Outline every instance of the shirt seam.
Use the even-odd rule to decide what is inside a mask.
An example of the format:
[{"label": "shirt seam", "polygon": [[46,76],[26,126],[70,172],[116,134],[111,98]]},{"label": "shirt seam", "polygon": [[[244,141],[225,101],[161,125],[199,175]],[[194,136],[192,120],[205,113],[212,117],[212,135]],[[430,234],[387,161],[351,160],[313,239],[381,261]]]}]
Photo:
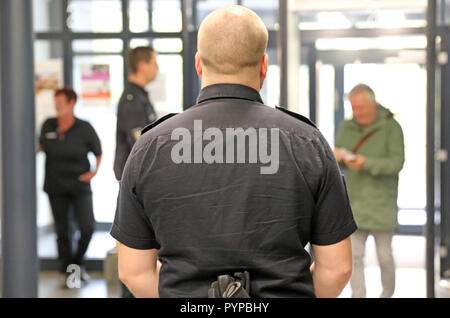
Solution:
[{"label": "shirt seam", "polygon": [[354,219],[353,219],[347,223],[339,228],[338,230],[332,232],[324,233],[316,232],[312,232],[312,236],[322,237],[324,236],[328,236],[341,233],[348,227],[354,225],[352,224],[356,224],[355,223]]},{"label": "shirt seam", "polygon": [[149,242],[153,242],[157,243],[156,239],[146,238],[141,238],[135,237],[131,235],[130,235],[121,229],[120,226],[115,223],[113,223],[113,226],[112,231],[115,227],[116,228],[118,232],[116,233],[119,235],[123,235],[128,238],[132,240],[144,241]]}]

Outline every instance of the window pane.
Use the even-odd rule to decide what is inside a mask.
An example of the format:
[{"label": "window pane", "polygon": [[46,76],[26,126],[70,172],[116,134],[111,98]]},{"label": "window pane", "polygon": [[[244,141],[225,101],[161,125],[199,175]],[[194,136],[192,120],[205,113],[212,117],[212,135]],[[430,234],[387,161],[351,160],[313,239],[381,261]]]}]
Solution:
[{"label": "window pane", "polygon": [[[47,118],[56,116],[53,94],[54,94],[54,89],[63,86],[63,46],[61,41],[35,40],[34,45],[35,87],[36,87],[35,103],[36,135],[39,136],[41,127],[43,123]],[[41,228],[49,226],[53,223],[53,218],[51,212],[47,194],[43,190],[45,171],[45,154],[39,151],[36,156],[36,176],[37,198],[37,226]]]},{"label": "window pane", "polygon": [[352,51],[373,49],[386,50],[415,49],[424,49],[426,46],[426,37],[423,35],[419,35],[415,36],[387,36],[368,38],[320,38],[316,40],[316,48],[319,50],[348,50]]},{"label": "window pane", "polygon": [[174,52],[178,53],[182,51],[183,47],[182,43],[183,44],[181,39],[154,39],[153,44],[154,49],[158,52]]},{"label": "window pane", "polygon": [[229,5],[236,5],[238,1],[234,0],[204,0],[202,1],[198,1],[197,8],[197,28],[198,28],[203,20],[208,14],[217,9],[224,6]]},{"label": "window pane", "polygon": [[280,87],[280,69],[277,63],[277,54],[276,49],[270,48],[266,51],[269,57],[269,65],[266,79],[265,80],[260,92],[261,97],[266,105],[272,106],[279,105]]},{"label": "window pane", "polygon": [[[345,68],[345,83],[344,87],[345,93],[349,92],[353,86],[359,83],[367,83],[374,91],[378,102],[392,111],[403,130],[405,145],[405,162],[400,174],[399,181],[398,204],[400,208],[424,208],[426,201],[426,193],[425,189],[426,179],[426,102],[426,70],[418,64],[347,64]],[[347,107],[351,115],[351,106],[347,99]]]},{"label": "window pane", "polygon": [[[117,198],[118,188],[118,183],[115,179],[113,171],[113,165],[115,146],[116,116],[117,103],[123,90],[123,60],[122,56],[116,55],[110,55],[106,56],[98,55],[93,56],[75,56],[73,64],[74,64],[73,75],[74,88],[80,97],[79,101],[75,107],[75,115],[79,118],[89,121],[95,129],[101,141],[103,150],[102,161],[101,166],[97,175],[92,181],[93,199],[95,218],[97,222],[113,222],[116,200],[111,198]],[[82,98],[83,88],[92,84],[94,76],[86,77],[86,70],[83,75],[83,68],[94,65],[99,66],[99,77],[107,78],[102,70],[107,64],[109,72],[109,85],[111,97],[108,103],[95,102],[95,98]],[[101,99],[100,93],[97,97]]]},{"label": "window pane", "polygon": [[303,64],[300,66],[299,79],[300,88],[299,86],[300,95],[299,98],[300,98],[299,102],[300,108],[300,114],[304,116],[309,118],[310,114],[310,105],[309,100],[310,96],[309,81],[309,67],[307,64]]},{"label": "window pane", "polygon": [[[180,0],[155,0],[151,1],[147,0],[131,0],[129,9],[130,19],[130,30],[133,32],[144,32],[148,31],[163,32],[181,32],[182,28],[182,21],[181,4]],[[150,12],[149,2],[152,6],[150,16]]]},{"label": "window pane", "polygon": [[[395,9],[384,9],[380,8],[373,10],[363,4],[361,8],[357,2],[362,3],[362,1],[355,1],[353,10],[343,10],[337,11],[333,8],[327,5],[326,11],[321,11],[325,9],[318,0],[313,3],[311,0],[309,5],[316,6],[315,8],[303,8],[300,1],[299,13],[300,21],[299,28],[303,30],[338,29],[347,29],[354,28],[358,29],[377,28],[401,28],[426,27],[426,17],[425,6],[421,5],[414,7]],[[343,2],[334,1],[339,6]],[[389,0],[384,3],[388,4]]]},{"label": "window pane", "polygon": [[317,124],[318,127],[332,148],[334,147],[334,136],[335,132],[334,127],[334,117],[335,101],[334,97],[335,87],[335,71],[333,65],[324,65],[318,62],[318,101]]},{"label": "window pane", "polygon": [[69,16],[68,23],[70,29],[75,32],[92,32],[96,33],[107,32],[121,32],[123,24],[122,21],[122,5],[120,0],[94,0],[90,1],[78,0],[70,0],[68,7]]},{"label": "window pane", "polygon": [[179,53],[183,50],[183,45],[182,40],[177,38],[171,39],[163,39],[157,38],[159,39],[132,39],[130,43],[130,47],[133,48],[140,46],[145,46],[152,45],[156,52],[165,53]]},{"label": "window pane", "polygon": [[183,64],[181,55],[158,55],[157,59],[159,67],[159,72],[155,80],[148,85],[147,88],[150,94],[150,98],[156,109],[159,118],[160,117],[169,113],[178,113],[183,111],[182,105],[183,91],[183,72],[182,68]]},{"label": "window pane", "polygon": [[43,60],[52,59],[63,59],[63,46],[61,41],[57,40],[34,40],[34,56],[35,62]]},{"label": "window pane", "polygon": [[259,0],[243,0],[242,5],[252,10],[259,15],[265,24],[268,29],[274,29],[277,23],[278,19],[278,0],[267,0],[263,1]]},{"label": "window pane", "polygon": [[137,39],[132,39],[130,42],[130,48],[132,49],[141,46],[147,46],[152,45],[152,41],[148,39],[143,38],[139,38]]},{"label": "window pane", "polygon": [[62,14],[63,10],[62,6],[64,1],[56,0],[34,0],[33,7],[33,17],[34,31],[37,32],[58,31],[62,31],[62,21],[63,19]]},{"label": "window pane", "polygon": [[120,53],[123,49],[123,41],[120,39],[95,39],[93,40],[74,40],[72,43],[73,50],[77,53]]},{"label": "window pane", "polygon": [[152,23],[152,30],[156,32],[182,32],[182,19],[181,4],[179,0],[153,0]]},{"label": "window pane", "polygon": [[149,4],[149,0],[131,0],[129,3],[129,14],[130,30],[133,32],[144,32],[149,31],[150,27]]}]

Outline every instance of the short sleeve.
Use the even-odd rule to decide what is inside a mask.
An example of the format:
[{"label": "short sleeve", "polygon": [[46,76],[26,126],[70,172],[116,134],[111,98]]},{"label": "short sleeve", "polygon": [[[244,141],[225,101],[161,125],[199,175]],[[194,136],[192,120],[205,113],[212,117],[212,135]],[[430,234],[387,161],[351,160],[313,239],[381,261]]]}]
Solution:
[{"label": "short sleeve", "polygon": [[320,245],[329,245],[337,243],[349,236],[357,229],[353,216],[348,196],[344,177],[341,173],[328,144],[321,135],[318,140],[317,150],[323,163],[323,173],[319,181],[317,192],[315,196],[315,210],[313,214],[312,221],[311,244]]},{"label": "short sleeve", "polygon": [[[118,105],[117,120],[117,129],[121,132],[128,136],[134,137],[133,136],[134,131],[142,129],[147,124],[146,118],[147,116],[144,110],[145,105],[140,102],[136,96],[132,102],[128,101],[122,99]],[[131,138],[131,140],[135,140],[135,138]]]},{"label": "short sleeve", "polygon": [[155,238],[154,231],[150,221],[144,212],[143,206],[137,197],[135,192],[136,176],[136,171],[135,167],[138,159],[135,155],[130,157],[126,164],[122,178],[120,182],[120,186],[115,217],[110,234],[121,243],[131,248],[144,250],[149,249],[158,249],[161,247]]},{"label": "short sleeve", "polygon": [[100,156],[102,153],[101,143],[99,138],[94,128],[89,124],[88,125],[88,129],[87,140],[89,148],[89,150],[93,152],[95,156]]}]

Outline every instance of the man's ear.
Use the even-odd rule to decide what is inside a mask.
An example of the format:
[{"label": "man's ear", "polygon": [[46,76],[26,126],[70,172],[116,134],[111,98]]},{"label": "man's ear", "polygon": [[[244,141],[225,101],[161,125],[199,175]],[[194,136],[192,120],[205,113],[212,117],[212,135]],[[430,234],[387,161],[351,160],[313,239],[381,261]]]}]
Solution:
[{"label": "man's ear", "polygon": [[265,54],[264,55],[262,58],[260,66],[260,77],[261,79],[265,79],[267,75],[268,67],[268,56],[269,55]]},{"label": "man's ear", "polygon": [[197,73],[199,77],[202,77],[203,73],[202,67],[200,59],[198,52],[196,52],[195,59],[195,66]]}]

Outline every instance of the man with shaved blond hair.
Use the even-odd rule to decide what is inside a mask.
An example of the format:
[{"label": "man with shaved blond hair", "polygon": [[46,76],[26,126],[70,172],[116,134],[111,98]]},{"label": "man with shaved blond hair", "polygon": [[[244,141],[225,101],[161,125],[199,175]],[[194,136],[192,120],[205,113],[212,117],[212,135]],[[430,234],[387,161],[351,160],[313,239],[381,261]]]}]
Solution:
[{"label": "man with shaved blond hair", "polygon": [[208,85],[207,80],[214,81],[226,78],[234,80],[236,76],[243,77],[248,83],[258,76],[259,66],[268,62],[268,55],[265,53],[268,41],[268,33],[266,27],[258,16],[253,12],[236,6],[214,11],[204,20],[199,29],[198,36],[198,53],[196,59],[198,69],[200,61],[206,73],[203,76],[203,87]]},{"label": "man with shaved blond hair", "polygon": [[[349,280],[352,265],[350,236],[356,229],[343,180],[331,149],[315,125],[306,118],[283,108],[273,108],[264,105],[259,93],[267,73],[268,59],[266,52],[268,33],[262,21],[253,11],[241,6],[227,6],[210,13],[201,24],[198,35],[198,51],[195,58],[196,70],[203,81],[197,104],[180,114],[171,114],[146,127],[134,146],[126,164],[121,183],[115,219],[110,234],[119,241],[119,277],[136,297],[208,297],[219,298],[258,297],[337,297]],[[304,247],[309,243],[313,246],[314,263]]]}]

